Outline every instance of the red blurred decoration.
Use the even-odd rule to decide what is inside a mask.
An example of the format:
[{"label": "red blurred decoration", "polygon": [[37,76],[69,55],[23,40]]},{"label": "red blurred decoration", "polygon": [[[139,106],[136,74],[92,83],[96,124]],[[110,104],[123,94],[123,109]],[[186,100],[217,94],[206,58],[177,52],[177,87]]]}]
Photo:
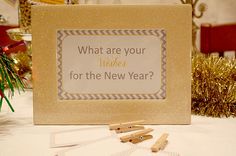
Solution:
[{"label": "red blurred decoration", "polygon": [[201,46],[201,52],[208,54],[209,53],[215,52],[219,52],[221,56],[223,56],[224,51],[236,51],[236,23],[232,24],[216,25],[206,24],[202,24],[201,27],[201,42],[200,40]]},{"label": "red blurred decoration", "polygon": [[[8,46],[13,44],[14,45],[16,42],[16,44],[19,42],[11,40],[8,35],[6,31],[7,30],[12,28],[16,28],[19,26],[7,26],[3,25],[1,26],[0,24],[0,47],[4,47],[2,48],[5,52],[6,51],[7,54],[14,53],[20,51],[26,51],[26,47],[25,44],[19,44],[18,46],[14,46],[14,47],[8,48]],[[4,49],[5,47],[5,51]]]},{"label": "red blurred decoration", "polygon": [[0,47],[1,52],[0,50],[0,52],[8,54],[11,53],[9,51],[13,49],[16,50],[16,48],[18,48],[22,46],[22,47],[27,45],[25,43],[22,39],[22,41],[20,41],[10,44],[6,46]]}]

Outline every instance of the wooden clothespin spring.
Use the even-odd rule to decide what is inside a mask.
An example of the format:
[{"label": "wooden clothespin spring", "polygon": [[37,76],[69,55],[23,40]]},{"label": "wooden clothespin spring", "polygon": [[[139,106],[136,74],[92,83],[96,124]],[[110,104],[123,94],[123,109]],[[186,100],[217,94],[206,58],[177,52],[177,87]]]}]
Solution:
[{"label": "wooden clothespin spring", "polygon": [[141,131],[128,135],[120,137],[121,142],[130,142],[134,144],[141,142],[145,140],[147,140],[153,138],[153,136],[151,135],[145,135],[148,133],[154,130],[150,128],[146,129],[145,129]]}]

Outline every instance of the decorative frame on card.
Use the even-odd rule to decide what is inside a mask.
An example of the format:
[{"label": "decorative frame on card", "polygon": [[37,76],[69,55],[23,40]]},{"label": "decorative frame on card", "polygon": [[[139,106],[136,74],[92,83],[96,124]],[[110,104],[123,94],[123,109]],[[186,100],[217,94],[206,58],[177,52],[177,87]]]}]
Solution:
[{"label": "decorative frame on card", "polygon": [[[75,30],[57,30],[57,44],[58,50],[57,48],[58,80],[58,98],[61,100],[110,100],[114,99],[118,100],[129,99],[165,99],[166,95],[166,35],[165,30],[161,29],[139,29],[135,30],[115,29],[85,30],[79,30],[73,29]],[[155,51],[155,53],[160,52],[161,57],[159,61],[161,61],[160,66],[161,66],[160,75],[160,86],[157,91],[149,94],[141,93],[137,94],[137,93],[132,94],[132,93],[127,94],[123,93],[92,93],[94,94],[88,93],[81,94],[79,93],[71,93],[64,90],[63,83],[63,77],[64,79],[63,73],[64,73],[62,65],[63,60],[63,56],[62,54],[64,50],[64,55],[69,55],[67,49],[63,48],[63,42],[66,38],[71,37],[79,42],[80,36],[109,36],[116,37],[127,36],[125,37],[132,36],[137,36],[141,37],[144,36],[157,37],[160,42],[160,51]],[[145,80],[150,80],[155,73],[154,71],[151,71],[150,74],[146,72],[146,74],[140,76],[145,76]],[[127,48],[123,48],[125,49],[120,49],[119,55],[125,52],[128,53]],[[105,52],[100,55],[105,55],[110,58],[114,56]],[[128,77],[124,74],[130,75],[133,73],[129,72],[127,73],[123,73],[123,77],[124,76]],[[73,74],[71,70],[70,75],[73,80]],[[130,38],[129,38],[125,38],[127,43]],[[76,85],[76,81],[74,81],[73,85]],[[138,81],[137,84],[144,81]],[[157,42],[155,46],[159,46]],[[145,55],[143,51],[141,55]],[[100,59],[100,67],[101,65],[101,57]],[[80,86],[78,82],[76,86]],[[147,50],[148,46],[144,49]],[[83,45],[82,48],[86,48]],[[106,50],[104,50],[99,53],[101,53]],[[81,52],[80,55],[84,55]],[[124,62],[128,64],[128,61]],[[107,74],[106,70],[104,73]],[[146,54],[147,56],[151,54]],[[77,77],[79,76],[75,75],[77,79]],[[89,44],[89,41],[86,43]],[[113,45],[108,45],[111,46]],[[122,77],[122,72],[121,75]]]},{"label": "decorative frame on card", "polygon": [[[145,124],[190,124],[191,120],[191,42],[192,11],[190,5],[73,5],[69,6],[61,5],[49,5],[45,6],[35,5],[32,8],[33,77],[34,81],[33,103],[34,107],[34,124],[98,124],[119,123],[135,120],[145,120]],[[137,48],[142,50],[133,54],[131,48]],[[116,67],[109,63],[115,60],[119,62]]]}]

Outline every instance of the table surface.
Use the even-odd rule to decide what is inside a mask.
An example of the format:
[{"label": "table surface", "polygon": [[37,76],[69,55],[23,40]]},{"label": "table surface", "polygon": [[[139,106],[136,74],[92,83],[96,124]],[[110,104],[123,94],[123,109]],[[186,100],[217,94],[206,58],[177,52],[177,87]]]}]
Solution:
[{"label": "table surface", "polygon": [[[7,107],[3,108],[0,118],[11,120],[11,123],[4,126],[0,124],[0,156],[69,156],[73,155],[86,156],[94,155],[103,156],[109,155],[118,156],[122,155],[143,156],[153,155],[174,156],[226,156],[235,156],[236,152],[236,118],[212,118],[192,115],[192,125],[145,125],[146,128],[153,128],[154,130],[152,134],[154,138],[135,145],[128,143],[121,143],[118,138],[123,135],[118,135],[113,132],[109,131],[108,126],[104,125],[90,126],[89,125],[83,126],[74,125],[64,126],[37,126],[33,125],[32,91],[27,91],[19,95],[15,95],[11,101],[15,109],[15,113],[11,113]],[[151,153],[150,148],[155,141],[164,132],[169,133],[168,144],[164,150],[158,153]],[[55,134],[55,143],[69,143],[74,142],[78,144],[77,146],[53,148],[51,147],[53,134]]]}]

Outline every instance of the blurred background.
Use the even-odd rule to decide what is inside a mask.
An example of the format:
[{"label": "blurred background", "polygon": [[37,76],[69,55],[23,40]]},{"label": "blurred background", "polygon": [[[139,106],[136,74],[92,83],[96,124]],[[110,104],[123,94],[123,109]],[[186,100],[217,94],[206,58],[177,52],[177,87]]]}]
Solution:
[{"label": "blurred background", "polygon": [[[202,2],[206,4],[207,6],[207,10],[201,18],[196,20],[196,23],[199,25],[203,23],[219,24],[232,23],[236,23],[236,1],[234,0],[199,0],[198,4],[202,3]],[[18,25],[18,4],[17,0],[0,0],[0,15],[2,15],[2,17],[6,19],[7,24],[5,23],[0,23],[0,25],[14,25],[12,26]],[[181,0],[80,0],[80,3],[107,4],[117,3],[126,4],[149,4],[168,3],[177,3],[181,4]],[[199,48],[199,34],[198,32],[197,39],[197,45]]]},{"label": "blurred background", "polygon": [[[199,0],[199,3],[203,2],[207,4],[208,8],[205,14],[199,21],[201,23],[205,22],[216,23],[221,23],[236,22],[236,1],[234,0]],[[18,24],[18,9],[17,11],[18,6],[16,0],[0,0],[0,14],[1,14],[8,20],[9,24],[15,25]],[[119,1],[123,4],[133,4],[137,3],[142,4],[147,4],[168,3],[181,3],[180,0],[121,0]],[[113,3],[114,0],[90,0],[94,3],[101,3],[109,4]],[[12,2],[11,4],[8,2]],[[80,1],[83,2],[84,0]]]}]

